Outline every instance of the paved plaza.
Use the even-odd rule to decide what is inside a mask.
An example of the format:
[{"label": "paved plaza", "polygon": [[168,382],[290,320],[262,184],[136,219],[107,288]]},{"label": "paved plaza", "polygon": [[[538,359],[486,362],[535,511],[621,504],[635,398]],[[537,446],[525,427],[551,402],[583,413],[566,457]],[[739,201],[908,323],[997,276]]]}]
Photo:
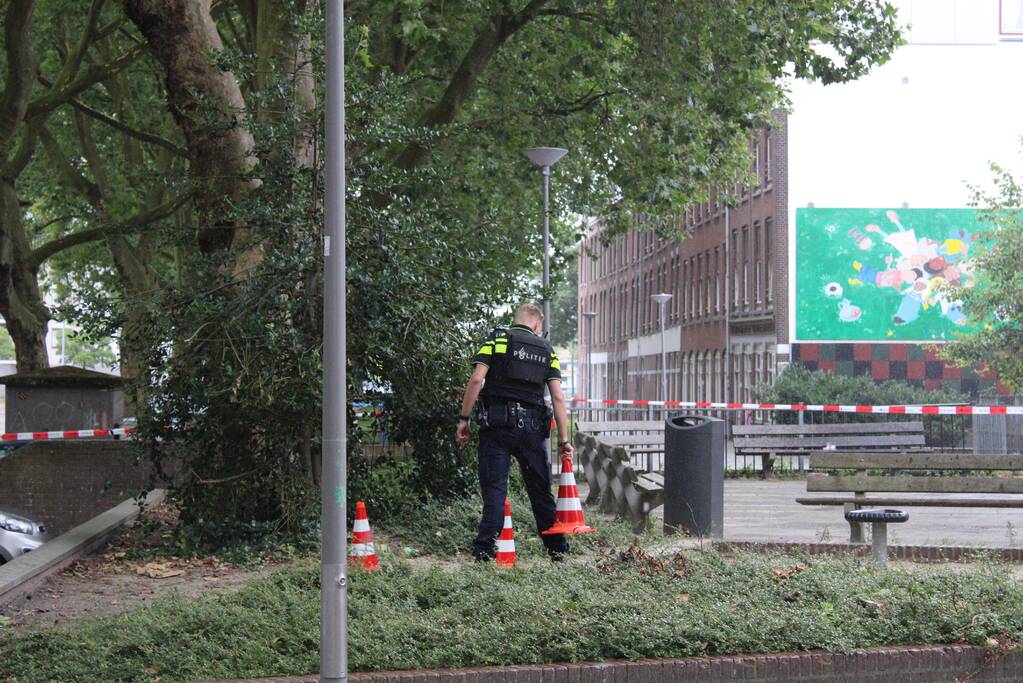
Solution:
[{"label": "paved plaza", "polygon": [[[787,480],[728,479],[725,483],[725,538],[732,540],[773,541],[818,541],[847,542],[849,527],[843,517],[842,506],[807,506],[796,504],[796,497],[807,496],[805,480]],[[910,517],[908,523],[889,526],[889,542],[893,544],[1013,547],[1023,545],[1023,509],[907,507]],[[656,517],[663,519],[663,508],[657,508]],[[911,499],[915,494],[898,494]],[[984,497],[983,495],[960,497]]]}]

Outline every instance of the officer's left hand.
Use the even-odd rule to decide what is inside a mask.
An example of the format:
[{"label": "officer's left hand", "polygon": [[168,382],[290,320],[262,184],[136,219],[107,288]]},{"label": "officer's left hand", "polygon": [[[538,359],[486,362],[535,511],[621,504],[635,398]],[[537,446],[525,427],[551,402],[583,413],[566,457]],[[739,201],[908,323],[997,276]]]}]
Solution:
[{"label": "officer's left hand", "polygon": [[560,457],[567,457],[571,458],[573,454],[574,450],[570,443],[566,443],[563,445],[559,446],[558,452]]},{"label": "officer's left hand", "polygon": [[468,421],[460,420],[456,432],[456,442],[460,447],[464,447],[469,443],[470,437]]}]

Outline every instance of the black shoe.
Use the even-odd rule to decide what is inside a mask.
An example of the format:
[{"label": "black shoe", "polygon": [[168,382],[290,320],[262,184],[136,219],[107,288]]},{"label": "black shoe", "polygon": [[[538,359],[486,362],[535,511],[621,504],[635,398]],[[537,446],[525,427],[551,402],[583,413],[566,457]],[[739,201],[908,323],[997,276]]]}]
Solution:
[{"label": "black shoe", "polygon": [[567,559],[568,554],[568,550],[554,551],[548,551],[548,554],[552,562],[558,563],[563,562]]},{"label": "black shoe", "polygon": [[474,552],[474,558],[476,562],[484,563],[492,561],[496,558],[493,554],[477,552]]}]

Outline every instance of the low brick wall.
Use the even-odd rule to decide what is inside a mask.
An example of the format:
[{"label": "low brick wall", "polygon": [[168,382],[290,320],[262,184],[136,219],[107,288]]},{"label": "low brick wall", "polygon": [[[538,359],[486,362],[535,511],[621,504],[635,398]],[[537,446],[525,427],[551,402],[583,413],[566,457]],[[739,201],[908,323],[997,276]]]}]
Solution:
[{"label": "low brick wall", "polygon": [[[908,545],[888,545],[888,558],[894,560],[903,560],[915,562],[955,562],[975,560],[981,558],[1017,563],[1023,562],[1023,547],[918,546]],[[782,552],[788,554],[826,555],[838,557],[872,557],[872,549],[870,544],[793,542],[776,542],[728,540],[715,542],[713,547],[721,552],[736,550],[751,552]]]},{"label": "low brick wall", "polygon": [[0,505],[7,506],[29,513],[43,522],[52,538],[138,494],[148,482],[151,469],[148,462],[136,464],[127,442],[110,440],[68,441],[39,441],[21,447],[0,459]]},{"label": "low brick wall", "polygon": [[[817,652],[613,662],[419,671],[364,673],[351,674],[347,679],[352,683],[673,683],[677,681],[698,681],[702,683],[741,681],[768,683],[796,681],[867,683],[892,683],[896,681],[947,683],[966,681],[973,683],[1009,683],[1023,679],[1023,653],[1016,651],[999,653],[972,646],[913,646],[860,650],[848,654]],[[258,679],[259,683],[316,683],[319,679],[315,676]],[[238,679],[220,683],[249,683],[257,679]]]}]

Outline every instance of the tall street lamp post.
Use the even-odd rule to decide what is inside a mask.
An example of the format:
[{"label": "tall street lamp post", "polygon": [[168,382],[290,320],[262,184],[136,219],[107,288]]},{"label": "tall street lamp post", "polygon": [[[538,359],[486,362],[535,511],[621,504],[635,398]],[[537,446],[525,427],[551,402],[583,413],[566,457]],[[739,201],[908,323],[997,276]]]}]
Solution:
[{"label": "tall street lamp post", "polygon": [[542,171],[543,202],[542,213],[543,237],[543,252],[542,256],[543,268],[542,284],[543,290],[543,312],[544,316],[543,329],[545,336],[549,335],[550,327],[550,312],[548,292],[549,284],[549,187],[550,168],[568,153],[566,149],[552,147],[526,148],[523,153],[536,165],[540,167]]},{"label": "tall street lamp post", "polygon": [[652,295],[652,299],[656,301],[659,307],[660,323],[661,374],[661,401],[667,401],[667,375],[665,345],[665,305],[673,296],[667,293],[659,293]]},{"label": "tall street lamp post", "polygon": [[320,681],[343,681],[347,679],[347,645],[348,641],[346,543],[347,426],[346,421],[346,268],[344,112],[344,55],[343,0],[326,0],[326,90],[325,160],[324,293],[322,468],[321,509]]}]

